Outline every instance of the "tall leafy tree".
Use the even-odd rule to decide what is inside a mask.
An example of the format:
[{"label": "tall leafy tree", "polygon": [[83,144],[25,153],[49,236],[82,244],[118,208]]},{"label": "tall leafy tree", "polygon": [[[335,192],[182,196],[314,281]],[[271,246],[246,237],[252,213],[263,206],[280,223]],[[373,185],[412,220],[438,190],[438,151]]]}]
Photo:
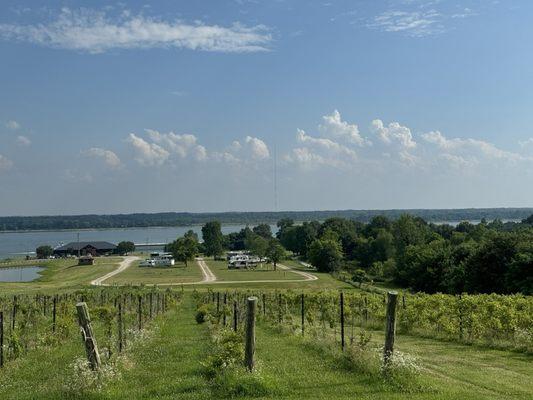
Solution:
[{"label": "tall leafy tree", "polygon": [[184,237],[179,238],[168,246],[168,250],[172,253],[174,258],[179,261],[184,262],[186,267],[188,266],[188,261],[193,260],[198,250],[198,242],[194,236],[186,234]]},{"label": "tall leafy tree", "polygon": [[216,221],[212,221],[205,224],[202,228],[202,236],[204,244],[206,255],[215,257],[220,256],[223,252],[224,237],[221,230],[221,226],[220,222]]},{"label": "tall leafy tree", "polygon": [[272,238],[272,231],[270,225],[266,224],[260,224],[252,228],[254,233],[268,240],[268,239]]},{"label": "tall leafy tree", "polygon": [[51,246],[47,245],[43,245],[36,248],[36,254],[37,258],[41,259],[45,259],[50,257],[53,253],[53,250]]},{"label": "tall leafy tree", "polygon": [[266,251],[266,255],[273,264],[275,272],[277,269],[277,263],[282,260],[285,256],[286,251],[285,250],[278,240],[273,238],[268,243]]},{"label": "tall leafy tree", "polygon": [[116,251],[117,253],[122,255],[130,253],[135,251],[135,245],[133,242],[129,241],[121,241],[117,246]]},{"label": "tall leafy tree", "polygon": [[308,258],[311,264],[316,267],[319,272],[331,272],[339,270],[342,259],[342,249],[339,242],[331,239],[318,239],[313,241],[309,249]]}]

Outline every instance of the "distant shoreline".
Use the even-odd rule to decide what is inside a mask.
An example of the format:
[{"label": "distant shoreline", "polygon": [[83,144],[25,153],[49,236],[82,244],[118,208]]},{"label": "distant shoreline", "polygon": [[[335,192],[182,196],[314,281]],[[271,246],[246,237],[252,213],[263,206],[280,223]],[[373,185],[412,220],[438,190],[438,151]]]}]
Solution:
[{"label": "distant shoreline", "polygon": [[298,223],[314,220],[321,221],[336,217],[350,219],[362,222],[369,222],[374,216],[382,215],[394,220],[403,214],[408,214],[422,218],[428,222],[439,223],[466,221],[492,220],[496,219],[516,221],[526,218],[533,214],[533,208],[468,208],[466,209],[401,209],[379,210],[337,210],[315,211],[241,212],[199,213],[182,213],[174,212],[96,215],[96,214],[62,216],[28,216],[0,217],[0,233],[46,232],[53,231],[74,231],[152,229],[194,227],[200,226],[209,221],[218,220],[223,226],[234,225],[254,225],[262,223],[275,224],[281,219],[289,218]]}]

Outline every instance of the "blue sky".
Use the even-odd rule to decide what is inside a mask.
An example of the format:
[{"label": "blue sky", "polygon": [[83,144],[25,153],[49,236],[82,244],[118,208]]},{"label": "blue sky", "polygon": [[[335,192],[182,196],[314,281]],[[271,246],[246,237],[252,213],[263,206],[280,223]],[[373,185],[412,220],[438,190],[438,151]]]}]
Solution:
[{"label": "blue sky", "polygon": [[[101,212],[354,209],[532,206],[533,144],[533,55],[531,51],[533,4],[529,1],[446,0],[328,1],[131,1],[126,2],[48,1],[44,8],[42,2],[3,0],[0,11],[0,215],[23,215]],[[274,195],[274,163],[277,167],[278,201]]]}]

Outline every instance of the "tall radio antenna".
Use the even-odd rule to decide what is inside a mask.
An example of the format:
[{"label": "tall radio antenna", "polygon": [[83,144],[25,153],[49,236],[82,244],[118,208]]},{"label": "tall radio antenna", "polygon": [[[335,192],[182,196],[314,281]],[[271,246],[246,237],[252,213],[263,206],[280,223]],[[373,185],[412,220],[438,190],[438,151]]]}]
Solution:
[{"label": "tall radio antenna", "polygon": [[273,154],[273,180],[274,200],[274,211],[277,212],[278,210],[278,192],[277,171],[277,148],[275,144],[274,143]]}]

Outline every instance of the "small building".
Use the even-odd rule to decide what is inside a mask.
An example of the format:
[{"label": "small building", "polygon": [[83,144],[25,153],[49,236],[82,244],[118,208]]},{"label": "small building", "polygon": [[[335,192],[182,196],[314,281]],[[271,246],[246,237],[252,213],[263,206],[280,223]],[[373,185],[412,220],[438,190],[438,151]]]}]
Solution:
[{"label": "small building", "polygon": [[99,256],[112,254],[115,250],[117,246],[112,243],[104,241],[94,241],[92,242],[72,242],[54,249],[54,255],[62,257],[71,256],[84,255]]},{"label": "small building", "polygon": [[90,255],[80,256],[78,259],[78,265],[81,266],[90,265],[94,265],[95,261],[93,256],[89,254]]}]

